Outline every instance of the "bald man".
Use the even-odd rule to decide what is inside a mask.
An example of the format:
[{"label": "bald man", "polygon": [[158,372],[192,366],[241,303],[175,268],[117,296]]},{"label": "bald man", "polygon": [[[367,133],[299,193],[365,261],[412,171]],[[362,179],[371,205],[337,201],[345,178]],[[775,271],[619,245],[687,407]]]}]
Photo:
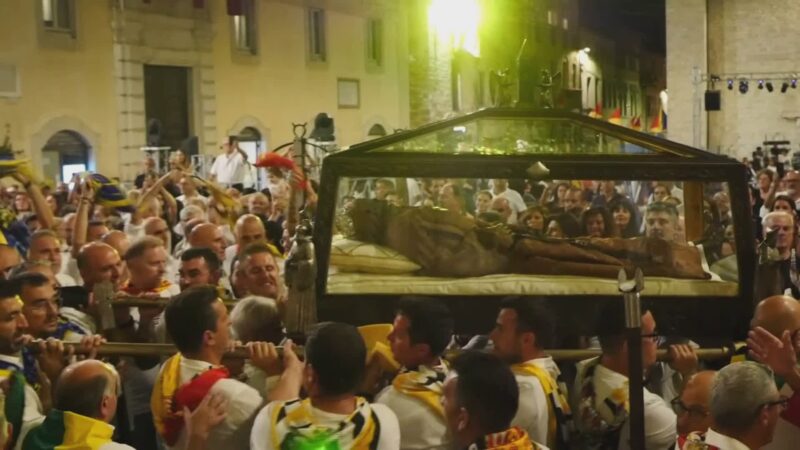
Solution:
[{"label": "bald man", "polygon": [[107,244],[116,250],[118,254],[123,255],[125,254],[130,246],[130,241],[127,234],[121,231],[117,230],[112,230],[101,238],[101,242]]},{"label": "bald man", "polygon": [[[787,331],[792,335],[795,354],[800,353],[800,343],[796,332],[800,329],[800,304],[794,298],[787,296],[773,296],[765,299],[757,304],[751,324],[751,328],[761,327],[772,335],[779,338]],[[772,442],[761,449],[766,450],[785,450],[796,449],[800,440],[800,428],[787,421],[782,416],[777,422]],[[782,386],[780,392],[782,396],[791,397],[795,391],[787,383]]]},{"label": "bald man", "polygon": [[794,298],[787,296],[780,295],[766,298],[757,304],[751,324],[751,328],[760,327],[765,329],[773,335],[779,337],[787,330],[793,333],[800,329],[800,305]]},{"label": "bald man", "polygon": [[252,243],[259,242],[266,242],[267,238],[265,227],[261,219],[257,216],[253,214],[245,214],[238,219],[235,225],[235,231],[236,243],[226,248],[225,253],[224,267],[226,268],[226,272],[229,270],[233,260],[240,250]]},{"label": "bald man", "polygon": [[[31,430],[25,438],[23,448],[60,448],[68,443],[70,448],[97,448],[101,450],[126,450],[134,448],[123,444],[116,443],[111,440],[115,428],[110,423],[116,414],[118,397],[120,393],[120,378],[113,366],[91,359],[78,362],[67,367],[59,376],[53,395],[54,408],[50,411],[41,425]],[[62,431],[54,433],[53,429]]]},{"label": "bald man", "polygon": [[701,371],[691,376],[686,383],[680,396],[672,401],[673,408],[677,415],[677,431],[679,436],[685,436],[690,433],[697,432],[704,433],[711,427],[712,423],[709,406],[711,389],[716,373],[715,371]]},{"label": "bald man", "polygon": [[226,242],[220,227],[211,223],[203,223],[193,228],[189,236],[189,243],[192,248],[203,247],[212,249],[220,259],[224,261],[225,255]]},{"label": "bald man", "polygon": [[508,199],[504,197],[495,197],[492,201],[490,206],[490,210],[494,211],[500,215],[504,223],[509,224],[516,224],[516,215]]},{"label": "bald man", "polygon": [[77,259],[78,266],[85,287],[89,292],[93,289],[95,284],[104,281],[110,281],[114,286],[115,291],[120,290],[123,280],[122,276],[124,272],[123,262],[118,252],[108,244],[100,242],[93,242],[83,246],[80,250]]}]

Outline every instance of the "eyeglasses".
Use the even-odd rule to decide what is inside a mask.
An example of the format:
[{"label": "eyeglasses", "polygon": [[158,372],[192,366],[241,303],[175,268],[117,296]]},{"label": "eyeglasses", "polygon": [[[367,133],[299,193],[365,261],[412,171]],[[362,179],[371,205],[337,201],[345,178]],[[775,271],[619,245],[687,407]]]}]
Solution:
[{"label": "eyeglasses", "polygon": [[761,407],[762,408],[766,407],[767,408],[774,406],[779,406],[780,410],[785,410],[787,407],[789,400],[789,398],[785,396],[780,396],[779,399],[762,404]]},{"label": "eyeglasses", "polygon": [[670,402],[673,410],[679,416],[685,413],[689,414],[690,417],[695,417],[699,418],[704,417],[709,415],[709,412],[703,407],[694,405],[688,406],[682,402],[680,398],[676,397]]}]

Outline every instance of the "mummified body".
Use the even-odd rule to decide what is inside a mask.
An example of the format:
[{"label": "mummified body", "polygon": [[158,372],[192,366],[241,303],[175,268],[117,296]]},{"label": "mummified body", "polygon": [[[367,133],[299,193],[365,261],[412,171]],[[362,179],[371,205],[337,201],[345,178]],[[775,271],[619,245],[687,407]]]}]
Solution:
[{"label": "mummified body", "polygon": [[645,275],[690,279],[708,279],[709,275],[702,268],[700,252],[696,247],[655,238],[642,237],[629,239],[615,238],[550,239],[531,236],[507,226],[493,225],[442,209],[426,207],[397,208],[376,200],[358,200],[350,213],[353,223],[353,238],[390,247],[419,264],[423,275],[449,277],[470,277],[504,273],[589,276],[615,279],[621,267],[630,270],[634,267],[641,267]]}]

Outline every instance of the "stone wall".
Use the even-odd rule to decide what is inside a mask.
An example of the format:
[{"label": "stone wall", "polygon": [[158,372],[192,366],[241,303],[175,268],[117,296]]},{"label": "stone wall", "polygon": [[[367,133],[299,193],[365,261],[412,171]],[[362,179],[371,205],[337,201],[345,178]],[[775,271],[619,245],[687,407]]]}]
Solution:
[{"label": "stone wall", "polygon": [[[748,155],[765,140],[784,139],[792,141],[795,150],[800,142],[800,91],[790,89],[784,95],[779,92],[784,79],[776,74],[800,72],[800,30],[796,25],[800,19],[800,2],[792,0],[774,0],[756,3],[741,0],[667,0],[668,84],[670,93],[669,138],[692,145],[694,124],[691,107],[695,91],[691,81],[691,68],[696,64],[703,72],[723,75],[723,80],[715,86],[722,92],[722,111],[701,114],[701,144],[709,149],[740,158]],[[749,92],[744,95],[739,93],[737,79],[732,90],[728,90],[725,73],[734,78],[751,78]],[[774,92],[756,89],[759,78],[772,81]],[[696,90],[701,98],[706,86],[701,84]]]}]

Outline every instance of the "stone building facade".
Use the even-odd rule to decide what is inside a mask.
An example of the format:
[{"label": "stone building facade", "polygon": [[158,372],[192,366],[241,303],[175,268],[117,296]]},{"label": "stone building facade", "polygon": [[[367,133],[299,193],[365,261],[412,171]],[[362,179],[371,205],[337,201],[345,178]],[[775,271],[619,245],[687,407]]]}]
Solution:
[{"label": "stone building facade", "polygon": [[[790,140],[795,150],[800,139],[800,91],[790,88],[781,94],[782,83],[790,84],[800,73],[800,48],[796,45],[800,32],[796,25],[800,17],[800,3],[790,0],[777,0],[755,3],[742,0],[668,0],[667,5],[667,80],[670,92],[670,110],[669,139],[702,147],[739,158],[746,157],[766,140]],[[721,77],[713,86],[721,92],[721,111],[705,112],[703,99],[705,90],[713,88],[708,79],[713,75]],[[748,81],[748,92],[744,95],[739,92],[739,81]],[[765,89],[758,89],[758,81],[764,80]],[[766,89],[766,82],[772,83],[773,91]],[[728,79],[733,81],[732,89],[728,89]]]}]

